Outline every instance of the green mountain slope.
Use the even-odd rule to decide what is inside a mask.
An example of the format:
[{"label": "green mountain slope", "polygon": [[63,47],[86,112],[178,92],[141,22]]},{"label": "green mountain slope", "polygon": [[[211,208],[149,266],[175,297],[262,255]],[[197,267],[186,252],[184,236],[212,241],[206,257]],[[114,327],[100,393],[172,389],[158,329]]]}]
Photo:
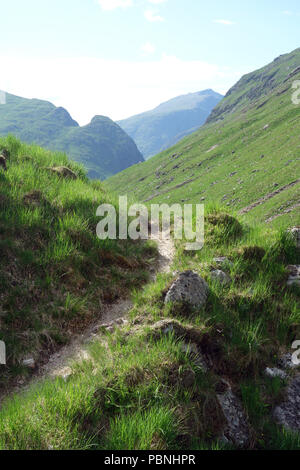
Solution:
[{"label": "green mountain slope", "polygon": [[252,207],[243,211],[246,216],[265,221],[300,223],[299,209],[300,191],[299,177],[300,157],[300,106],[292,103],[292,83],[300,78],[300,48],[291,53],[281,56],[265,67],[245,76],[228,92],[226,96],[213,111],[205,125],[195,133],[185,138],[172,148],[161,153],[145,163],[131,168],[109,179],[106,184],[118,193],[123,194],[128,193],[140,201],[191,202],[218,202],[234,210],[242,210],[253,203]]},{"label": "green mountain slope", "polygon": [[[26,372],[22,366],[22,360],[31,356],[39,366],[51,352],[70,340],[101,314],[105,305],[128,294],[132,287],[142,282],[146,276],[147,256],[153,258],[153,252],[144,244],[127,241],[120,243],[116,240],[99,240],[96,236],[96,226],[100,219],[96,215],[97,206],[104,203],[115,204],[115,199],[104,190],[101,182],[89,180],[79,164],[69,161],[66,155],[22,143],[12,136],[0,139],[0,154],[4,147],[10,155],[6,162],[7,172],[0,168],[0,340],[5,341],[7,352],[7,367],[0,367],[0,397],[4,387],[12,377]],[[63,173],[55,174],[50,168],[66,167],[73,172],[70,178],[62,177]]]},{"label": "green mountain slope", "polygon": [[0,105],[0,135],[4,136],[10,133],[15,135],[25,142],[38,144],[55,151],[67,152],[70,157],[78,162],[83,163],[88,171],[90,177],[102,179],[143,160],[143,158],[132,139],[115,123],[107,117],[99,116],[94,117],[90,124],[80,127],[77,122],[73,120],[67,111],[63,108],[58,108],[48,102],[35,99],[27,99],[7,94],[6,105]]},{"label": "green mountain slope", "polygon": [[118,123],[134,140],[145,158],[147,159],[161,151],[168,148],[173,145],[185,136],[193,132],[205,123],[205,121],[211,111],[222,98],[223,96],[211,90],[205,90],[203,91],[180,96],[163,103],[156,108],[152,110],[129,118],[118,122]]}]

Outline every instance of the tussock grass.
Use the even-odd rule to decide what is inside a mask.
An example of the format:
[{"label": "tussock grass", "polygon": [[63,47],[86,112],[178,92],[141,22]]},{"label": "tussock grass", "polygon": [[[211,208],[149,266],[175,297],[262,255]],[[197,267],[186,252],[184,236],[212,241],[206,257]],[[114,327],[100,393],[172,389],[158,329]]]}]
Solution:
[{"label": "tussock grass", "polygon": [[[25,145],[12,136],[0,139],[0,148],[6,148],[10,154],[7,165],[7,172],[0,171],[0,254],[1,340],[5,341],[7,348],[7,368],[1,368],[1,381],[4,386],[8,376],[20,373],[19,364],[26,355],[33,356],[37,361],[71,338],[73,334],[80,331],[96,316],[101,314],[101,305],[129,294],[133,286],[140,286],[147,278],[146,271],[148,260],[155,258],[155,250],[146,244],[110,240],[100,241],[96,236],[96,226],[99,220],[96,216],[96,208],[103,203],[110,203],[116,206],[116,200],[104,190],[101,183],[89,181],[82,166],[68,160],[67,156],[61,153],[47,151],[34,145]],[[78,176],[76,180],[62,178],[47,170],[54,166],[67,166]]]}]

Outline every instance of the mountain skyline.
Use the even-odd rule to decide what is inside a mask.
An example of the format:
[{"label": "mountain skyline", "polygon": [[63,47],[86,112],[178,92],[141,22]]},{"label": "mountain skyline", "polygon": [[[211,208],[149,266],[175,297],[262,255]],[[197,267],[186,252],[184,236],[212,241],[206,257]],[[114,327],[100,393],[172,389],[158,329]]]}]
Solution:
[{"label": "mountain skyline", "polygon": [[297,47],[299,15],[299,2],[292,0],[271,2],[267,1],[249,4],[246,9],[242,3],[234,0],[225,3],[221,0],[205,3],[192,0],[172,0],[156,2],[148,0],[117,1],[113,0],[63,0],[26,1],[12,0],[1,5],[2,26],[0,34],[1,88],[15,95],[31,98],[37,97],[66,108],[80,125],[85,125],[97,114],[105,115],[116,121],[138,114],[176,96],[209,88],[223,94],[243,75],[262,66],[274,57]]}]

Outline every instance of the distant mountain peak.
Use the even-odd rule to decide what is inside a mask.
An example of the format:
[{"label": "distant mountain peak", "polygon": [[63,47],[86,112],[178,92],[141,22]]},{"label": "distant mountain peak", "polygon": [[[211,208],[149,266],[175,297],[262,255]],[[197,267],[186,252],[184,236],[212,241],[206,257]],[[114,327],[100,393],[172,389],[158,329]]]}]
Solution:
[{"label": "distant mountain peak", "polygon": [[212,110],[224,96],[210,89],[200,91],[178,96],[163,103],[151,110],[118,122],[118,123],[135,141],[139,149],[146,159],[173,145],[185,136],[193,132],[203,124]]},{"label": "distant mountain peak", "polygon": [[71,116],[65,108],[56,106],[49,102],[37,99],[29,99],[7,94],[7,102],[5,106],[0,106],[0,135],[4,136],[10,133],[18,137],[23,141],[29,143],[36,143],[51,150],[65,152],[73,159],[84,164],[90,177],[103,179],[143,160],[142,156],[133,140],[114,122],[107,116],[96,115],[88,125],[81,127]]}]

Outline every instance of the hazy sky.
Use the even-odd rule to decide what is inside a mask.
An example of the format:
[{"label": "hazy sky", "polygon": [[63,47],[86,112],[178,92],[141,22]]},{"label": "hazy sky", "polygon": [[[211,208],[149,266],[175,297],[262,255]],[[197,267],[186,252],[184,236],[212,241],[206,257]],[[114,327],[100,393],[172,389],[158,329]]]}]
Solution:
[{"label": "hazy sky", "polygon": [[290,51],[300,46],[300,0],[80,0],[0,0],[1,27],[0,32],[0,89],[25,97],[46,99],[58,106],[64,106],[80,124],[87,124],[95,114],[106,115],[116,120],[153,108],[160,103],[177,95],[209,88],[224,94],[242,75],[266,64],[279,55]]}]

